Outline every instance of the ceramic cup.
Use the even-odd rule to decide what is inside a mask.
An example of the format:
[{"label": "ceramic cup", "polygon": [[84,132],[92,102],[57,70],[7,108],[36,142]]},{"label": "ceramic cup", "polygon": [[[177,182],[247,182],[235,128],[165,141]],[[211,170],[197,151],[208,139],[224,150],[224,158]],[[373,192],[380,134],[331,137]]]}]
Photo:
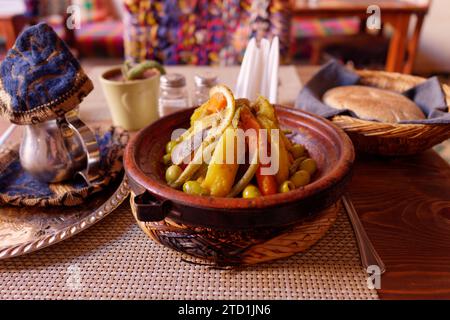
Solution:
[{"label": "ceramic cup", "polygon": [[104,94],[112,117],[113,125],[122,127],[127,130],[133,131],[141,129],[159,119],[158,104],[159,98],[160,76],[159,74],[149,78],[124,82],[116,80],[121,74],[120,65],[104,71],[100,78]]}]

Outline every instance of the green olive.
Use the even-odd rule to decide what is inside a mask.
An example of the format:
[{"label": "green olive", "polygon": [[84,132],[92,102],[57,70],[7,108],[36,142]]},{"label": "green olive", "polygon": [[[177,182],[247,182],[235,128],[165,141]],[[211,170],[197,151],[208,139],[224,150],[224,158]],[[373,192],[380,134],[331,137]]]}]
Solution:
[{"label": "green olive", "polygon": [[294,144],[291,149],[291,152],[295,159],[296,159],[304,155],[305,151],[305,147],[303,145],[299,144]]},{"label": "green olive", "polygon": [[165,175],[166,181],[169,183],[175,182],[181,174],[182,173],[182,169],[179,166],[175,165],[171,165],[171,166],[167,168]]},{"label": "green olive", "polygon": [[285,193],[290,191],[296,188],[293,182],[288,180],[288,181],[283,182],[279,188],[279,192],[281,193]]},{"label": "green olive", "polygon": [[166,152],[167,154],[171,154],[172,151],[177,144],[176,141],[169,141],[166,145]]},{"label": "green olive", "polygon": [[317,168],[317,166],[316,161],[310,158],[306,158],[300,165],[300,169],[303,170],[307,171],[311,176],[316,172]]},{"label": "green olive", "polygon": [[303,170],[299,170],[290,178],[292,179],[290,179],[297,189],[298,188],[307,185],[310,181],[310,175],[307,171]]},{"label": "green olive", "polygon": [[170,165],[172,161],[171,158],[171,154],[165,154],[162,159],[163,163],[166,165]]},{"label": "green olive", "polygon": [[256,198],[261,196],[261,194],[259,190],[256,186],[252,185],[248,185],[243,191],[242,193],[242,197],[246,199]]},{"label": "green olive", "polygon": [[188,181],[183,184],[183,191],[188,194],[193,195],[197,195],[201,196],[203,195],[207,195],[207,192],[201,185],[198,181]]}]

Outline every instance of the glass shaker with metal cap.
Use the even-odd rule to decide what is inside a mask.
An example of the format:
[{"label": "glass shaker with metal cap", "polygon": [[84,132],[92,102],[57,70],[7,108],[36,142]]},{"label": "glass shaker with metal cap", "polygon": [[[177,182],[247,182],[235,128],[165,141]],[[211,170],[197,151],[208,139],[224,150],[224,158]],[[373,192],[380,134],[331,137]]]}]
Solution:
[{"label": "glass shaker with metal cap", "polygon": [[209,90],[214,86],[217,84],[217,75],[211,72],[206,72],[204,73],[195,75],[194,79],[195,85],[194,98],[194,102],[193,100],[194,105],[200,105],[207,101],[209,98]]},{"label": "glass shaker with metal cap", "polygon": [[172,73],[161,76],[160,81],[160,88],[159,109],[160,115],[164,116],[169,114],[180,110],[189,106],[188,95],[186,84],[186,80],[184,76],[180,74]]}]

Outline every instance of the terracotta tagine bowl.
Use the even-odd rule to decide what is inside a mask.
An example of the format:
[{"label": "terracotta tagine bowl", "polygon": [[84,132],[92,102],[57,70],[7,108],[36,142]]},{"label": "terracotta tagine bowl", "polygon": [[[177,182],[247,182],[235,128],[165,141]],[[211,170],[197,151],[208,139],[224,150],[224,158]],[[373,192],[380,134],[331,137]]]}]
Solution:
[{"label": "terracotta tagine bowl", "polygon": [[353,144],[345,133],[326,119],[298,110],[282,106],[275,106],[282,129],[291,129],[294,134],[292,139],[304,145],[318,165],[318,171],[313,182],[306,186],[287,193],[272,195],[254,199],[205,197],[188,195],[167,185],[164,178],[164,166],[161,161],[164,154],[165,146],[174,130],[178,128],[188,128],[189,119],[194,109],[185,110],[165,117],[140,131],[130,142],[125,152],[125,168],[133,194],[132,205],[138,220],[146,222],[156,222],[168,219],[180,224],[226,230],[241,230],[265,227],[276,227],[292,225],[329,207],[340,199],[349,180],[354,156]]}]

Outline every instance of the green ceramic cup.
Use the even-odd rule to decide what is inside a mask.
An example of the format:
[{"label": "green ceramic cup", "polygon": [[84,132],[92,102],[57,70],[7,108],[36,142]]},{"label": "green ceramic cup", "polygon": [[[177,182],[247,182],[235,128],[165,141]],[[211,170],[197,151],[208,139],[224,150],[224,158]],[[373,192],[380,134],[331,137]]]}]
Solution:
[{"label": "green ceramic cup", "polygon": [[153,122],[159,119],[158,105],[159,101],[160,74],[144,79],[128,81],[119,81],[114,79],[121,76],[121,72],[120,65],[107,70],[100,76],[100,80],[103,90],[112,117],[113,125],[122,127],[127,130],[134,131],[144,128]]}]

